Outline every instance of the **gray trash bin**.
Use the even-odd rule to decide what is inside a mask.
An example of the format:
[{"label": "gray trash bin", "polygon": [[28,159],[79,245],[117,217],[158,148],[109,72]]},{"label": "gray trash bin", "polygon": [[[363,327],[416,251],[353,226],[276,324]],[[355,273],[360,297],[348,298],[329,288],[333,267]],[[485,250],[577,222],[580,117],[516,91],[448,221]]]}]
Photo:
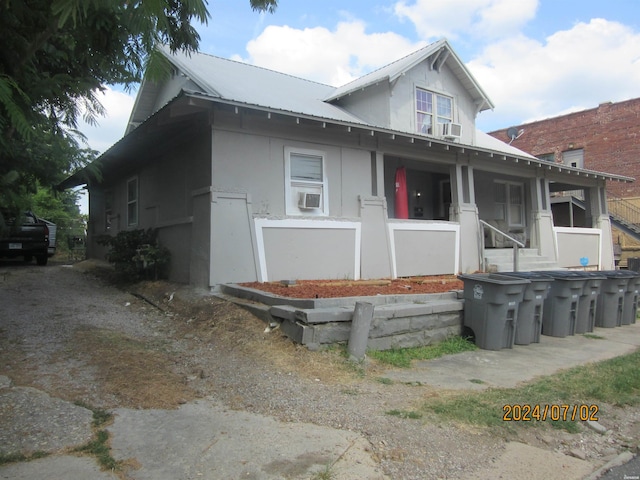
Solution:
[{"label": "gray trash bin", "polygon": [[633,271],[627,271],[631,278],[629,278],[625,294],[622,319],[621,324],[624,325],[628,325],[636,323],[640,286],[640,273]]},{"label": "gray trash bin", "polygon": [[611,328],[622,325],[622,321],[624,312],[624,302],[629,281],[634,274],[625,271],[617,270],[608,270],[599,272],[606,276],[606,279],[602,281],[597,305],[596,316],[596,327]]},{"label": "gray trash bin", "polygon": [[595,271],[576,271],[576,273],[586,278],[584,285],[582,294],[579,299],[578,315],[575,332],[577,334],[582,334],[594,331],[596,319],[597,303],[599,296],[601,286],[606,277],[603,273]]},{"label": "gray trash bin", "polygon": [[579,301],[583,291],[586,278],[574,272],[568,271],[543,271],[555,280],[550,284],[550,290],[547,298],[544,304],[543,315],[543,323],[542,334],[557,337],[564,337],[575,334],[577,320],[579,313]]},{"label": "gray trash bin", "polygon": [[531,284],[525,286],[523,295],[523,299],[519,306],[518,311],[515,339],[514,343],[520,345],[528,345],[531,343],[539,343],[542,329],[543,319],[543,312],[544,302],[547,297],[553,278],[540,272],[503,272],[504,275],[530,280]]},{"label": "gray trash bin", "polygon": [[476,345],[481,349],[492,350],[499,350],[503,348],[512,348],[514,344],[519,305],[522,300],[525,286],[529,284],[529,280],[506,276],[499,274],[468,274],[458,276],[464,283],[464,325],[474,331]]}]

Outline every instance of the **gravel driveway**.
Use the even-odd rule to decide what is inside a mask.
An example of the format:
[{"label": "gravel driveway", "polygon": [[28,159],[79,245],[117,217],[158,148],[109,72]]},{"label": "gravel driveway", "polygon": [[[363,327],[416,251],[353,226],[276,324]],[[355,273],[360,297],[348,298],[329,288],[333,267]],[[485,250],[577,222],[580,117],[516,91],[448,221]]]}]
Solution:
[{"label": "gravel driveway", "polygon": [[[375,372],[346,367],[336,352],[310,352],[286,340],[276,331],[266,333],[264,323],[233,305],[186,287],[154,282],[137,288],[137,296],[116,288],[96,275],[92,265],[84,262],[73,267],[54,264],[44,268],[19,264],[0,264],[0,374],[9,378],[14,386],[31,387],[54,402],[61,400],[107,409],[173,409],[206,399],[228,408],[263,415],[285,422],[303,422],[356,433],[368,441],[366,448],[379,469],[392,479],[473,478],[475,472],[490,470],[505,452],[506,438],[483,429],[446,425],[426,419],[416,420],[386,414],[391,410],[414,410],[425,397],[443,394],[428,386],[380,382]],[[8,428],[0,428],[0,448],[18,444]],[[551,451],[568,438],[549,434],[543,439]],[[53,442],[48,450],[60,453]]]}]

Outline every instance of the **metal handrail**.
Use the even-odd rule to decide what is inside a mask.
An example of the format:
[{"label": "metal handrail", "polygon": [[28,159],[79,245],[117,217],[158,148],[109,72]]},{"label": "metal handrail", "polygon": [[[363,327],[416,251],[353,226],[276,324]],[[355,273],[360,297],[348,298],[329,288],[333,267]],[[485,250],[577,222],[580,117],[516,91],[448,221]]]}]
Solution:
[{"label": "metal handrail", "polygon": [[640,209],[634,204],[626,200],[607,193],[607,196],[609,213],[621,218],[630,224],[635,226],[637,229],[640,224]]},{"label": "metal handrail", "polygon": [[480,243],[481,245],[481,260],[482,268],[483,272],[485,269],[484,248],[485,248],[484,239],[484,228],[488,227],[495,232],[501,235],[514,244],[514,258],[513,263],[515,272],[519,271],[519,248],[524,248],[525,244],[517,240],[506,233],[484,221],[484,220],[479,219],[479,222],[482,226]]}]

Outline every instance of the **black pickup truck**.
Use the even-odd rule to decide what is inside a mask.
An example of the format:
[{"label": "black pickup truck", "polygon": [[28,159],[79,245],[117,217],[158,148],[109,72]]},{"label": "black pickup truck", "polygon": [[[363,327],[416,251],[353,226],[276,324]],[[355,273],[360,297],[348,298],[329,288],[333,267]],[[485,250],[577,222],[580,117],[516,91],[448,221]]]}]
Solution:
[{"label": "black pickup truck", "polygon": [[48,260],[49,236],[49,229],[46,223],[37,217],[31,212],[27,212],[20,215],[11,214],[10,212],[0,210],[0,257],[7,257],[11,258],[23,256],[25,261],[29,262],[35,257],[38,265],[46,265]]}]

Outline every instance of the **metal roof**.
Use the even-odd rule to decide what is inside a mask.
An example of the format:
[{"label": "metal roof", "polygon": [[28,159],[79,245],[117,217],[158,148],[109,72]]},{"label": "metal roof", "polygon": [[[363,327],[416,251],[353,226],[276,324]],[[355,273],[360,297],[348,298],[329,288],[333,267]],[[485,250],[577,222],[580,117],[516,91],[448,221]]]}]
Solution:
[{"label": "metal roof", "polygon": [[332,101],[356,91],[383,81],[391,82],[423,61],[430,59],[432,63],[440,61],[445,62],[468,92],[481,111],[494,108],[493,104],[452,48],[446,39],[441,39],[398,60],[334,90],[332,94],[325,98],[326,101]]},{"label": "metal roof", "polygon": [[167,48],[162,51],[172,63],[202,89],[202,93],[228,101],[257,106],[292,113],[364,125],[364,121],[340,108],[323,100],[335,90],[334,87],[256,66],[201,53],[187,55],[183,53],[170,54]]},{"label": "metal roof", "polygon": [[[550,169],[559,173],[589,176],[609,180],[634,181],[628,177],[567,167],[563,165],[551,165],[476,129],[473,145],[451,142],[414,132],[393,130],[368,123],[329,101],[380,81],[391,81],[423,61],[447,63],[472,96],[480,109],[493,108],[492,104],[445,39],[430,45],[342,87],[337,88],[256,66],[201,53],[170,53],[168,47],[160,50],[176,68],[177,74],[186,77],[180,94],[160,108],[156,105],[159,86],[150,82],[144,82],[139,92],[131,117],[127,135],[101,156],[99,160],[102,164],[111,157],[118,156],[121,150],[141,142],[131,135],[142,132],[132,126],[146,123],[173,103],[190,98],[199,98],[240,107],[306,118],[312,120],[368,130],[371,135],[384,135],[405,137],[411,140],[443,145],[501,156],[504,160],[523,161]],[[60,184],[66,188],[83,183],[82,178],[87,172],[83,170]]]}]

